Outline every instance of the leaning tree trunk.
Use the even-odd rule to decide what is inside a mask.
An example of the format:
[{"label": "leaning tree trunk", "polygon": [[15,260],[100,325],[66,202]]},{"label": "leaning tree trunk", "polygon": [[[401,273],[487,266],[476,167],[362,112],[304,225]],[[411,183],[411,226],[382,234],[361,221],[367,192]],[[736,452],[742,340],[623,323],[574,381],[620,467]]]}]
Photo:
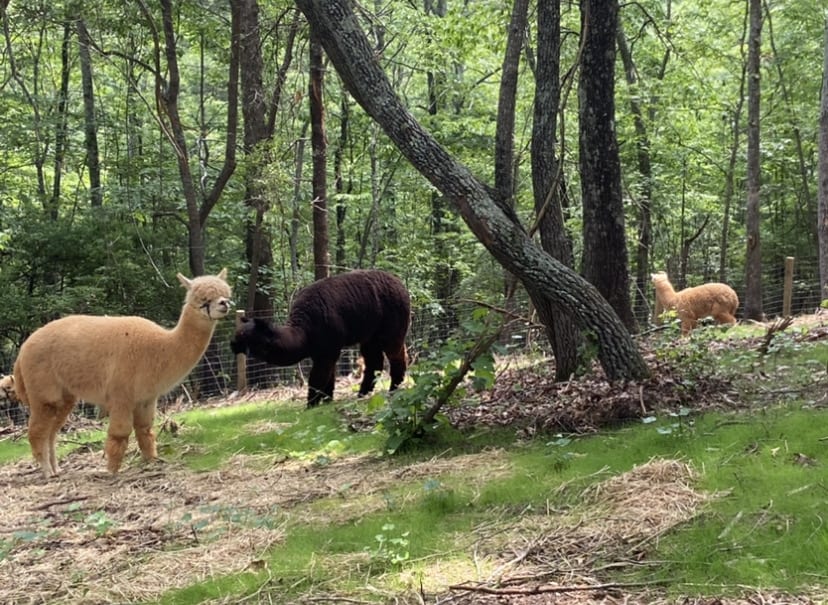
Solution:
[{"label": "leaning tree trunk", "polygon": [[392,141],[415,167],[453,203],[469,228],[499,263],[553,304],[559,305],[571,313],[583,330],[594,335],[601,364],[609,379],[634,379],[646,377],[650,373],[640,352],[612,308],[593,286],[533,243],[510,207],[439,145],[403,105],[378,62],[349,0],[298,0],[298,4],[316,31],[328,55],[354,98],[374,120],[378,122]]}]

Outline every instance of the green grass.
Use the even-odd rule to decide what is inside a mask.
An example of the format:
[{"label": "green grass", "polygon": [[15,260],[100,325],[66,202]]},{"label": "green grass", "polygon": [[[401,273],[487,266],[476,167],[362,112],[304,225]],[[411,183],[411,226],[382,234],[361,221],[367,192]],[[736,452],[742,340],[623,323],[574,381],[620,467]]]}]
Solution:
[{"label": "green grass", "polygon": [[[458,538],[506,510],[543,512],[553,491],[564,483],[570,486],[553,505],[577,506],[579,493],[589,484],[657,457],[678,458],[689,462],[700,471],[700,489],[725,495],[711,503],[698,518],[664,537],[648,558],[665,562],[654,570],[625,580],[661,580],[677,594],[703,593],[718,585],[725,592],[738,592],[740,586],[774,587],[794,592],[808,585],[826,581],[824,566],[828,536],[823,520],[827,476],[824,463],[811,466],[798,463],[796,453],[820,460],[828,432],[828,412],[786,407],[762,411],[751,417],[714,414],[684,420],[684,428],[665,435],[656,429],[676,420],[668,417],[654,424],[635,424],[599,436],[577,439],[563,446],[553,439],[509,446],[510,474],[491,478],[477,494],[463,476],[436,476],[424,481],[400,485],[396,494],[389,494],[387,509],[344,523],[321,526],[292,525],[285,542],[268,553],[267,567],[271,578],[278,577],[281,597],[300,595],[307,587],[334,587],[344,595],[380,575],[414,565],[415,561],[441,553],[448,555],[458,548]],[[184,603],[222,596],[248,594],[253,586],[258,591],[269,576],[261,573],[224,577],[168,594],[161,603]],[[405,541],[406,562],[392,564],[379,553],[377,536]],[[330,562],[351,556],[349,574]]]},{"label": "green grass", "polygon": [[[348,431],[336,407],[331,405],[308,409],[296,402],[276,404],[271,402],[225,407],[191,410],[176,416],[180,426],[179,435],[164,434],[159,439],[159,450],[163,455],[180,456],[183,462],[195,470],[209,470],[219,467],[234,455],[263,456],[270,459],[277,458],[330,458],[342,455],[376,451],[381,437],[369,433]],[[182,440],[186,447],[181,447]]]},{"label": "green grass", "polygon": [[[212,599],[236,599],[259,592],[282,602],[299,602],[311,591],[370,600],[362,589],[367,583],[389,589],[405,587],[401,571],[416,572],[437,559],[470,560],[474,529],[505,518],[547,514],[548,509],[579,511],[584,488],[656,458],[682,459],[698,470],[698,489],[719,495],[696,518],[658,538],[645,558],[659,563],[636,572],[619,572],[606,580],[660,582],[673,595],[735,594],[746,586],[795,592],[814,586],[827,587],[828,526],[824,512],[828,489],[828,410],[811,407],[808,399],[792,396],[785,386],[825,383],[828,343],[805,344],[779,339],[779,345],[763,362],[761,371],[780,376],[780,382],[766,382],[781,393],[769,406],[767,395],[754,411],[735,414],[667,415],[581,438],[540,436],[530,442],[516,440],[511,430],[482,430],[473,434],[444,430],[435,442],[391,459],[400,466],[467,453],[498,452],[497,471],[447,472],[401,481],[372,496],[382,503],[350,517],[334,514],[341,505],[339,494],[287,510],[273,510],[273,527],[284,523],[286,538],[264,554],[264,570],[224,575],[163,595],[159,603],[197,603]],[[360,405],[347,402],[306,410],[301,401],[262,403],[194,410],[175,415],[180,431],[159,436],[162,456],[177,458],[196,471],[220,468],[238,454],[262,458],[264,466],[290,457],[322,464],[335,457],[356,454],[381,455],[384,436],[350,431],[340,415],[341,405]],[[716,352],[718,363],[748,372],[744,385],[752,384],[757,357],[750,352]],[[0,441],[0,463],[29,455],[27,442]],[[698,342],[698,363],[704,364],[703,339]],[[100,431],[82,438],[101,441]]]}]

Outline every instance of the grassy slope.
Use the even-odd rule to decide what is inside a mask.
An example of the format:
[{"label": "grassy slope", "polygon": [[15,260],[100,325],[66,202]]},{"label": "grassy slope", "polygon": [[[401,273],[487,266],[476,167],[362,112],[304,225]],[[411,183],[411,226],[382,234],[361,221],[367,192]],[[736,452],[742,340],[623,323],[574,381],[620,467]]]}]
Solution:
[{"label": "grassy slope", "polygon": [[[398,458],[398,464],[475,451],[498,445],[508,452],[508,469],[484,479],[464,473],[435,474],[425,480],[405,481],[383,492],[384,508],[356,517],[320,525],[318,513],[312,523],[304,522],[301,510],[290,516],[285,540],[266,554],[263,570],[225,576],[167,594],[162,603],[193,603],[272,590],[286,602],[310,589],[347,596],[369,582],[390,591],[402,589],[437,558],[449,569],[454,558],[461,566],[469,561],[472,530],[519,511],[527,515],[553,508],[577,506],[579,490],[611,473],[621,473],[654,457],[681,458],[699,471],[701,490],[723,494],[693,521],[663,537],[647,558],[661,563],[624,580],[661,580],[678,594],[727,594],[742,586],[773,587],[795,592],[811,585],[828,585],[823,563],[828,552],[828,530],[825,525],[827,413],[791,396],[781,387],[823,378],[828,346],[819,344],[783,348],[763,369],[789,382],[774,384],[781,394],[775,404],[737,415],[710,414],[700,417],[666,417],[571,441],[540,437],[531,442],[516,442],[510,432],[489,432],[476,436],[449,434],[432,448]],[[177,437],[161,436],[161,455],[179,456],[196,471],[220,467],[236,454],[260,455],[269,464],[291,457],[321,465],[338,456],[379,452],[383,440],[377,435],[348,432],[333,405],[306,412],[298,403],[272,402],[192,411],[175,416],[181,428]],[[25,444],[0,442],[0,462],[29,455]],[[334,498],[307,505],[315,513],[340,506]],[[467,580],[468,565],[452,581]]]}]

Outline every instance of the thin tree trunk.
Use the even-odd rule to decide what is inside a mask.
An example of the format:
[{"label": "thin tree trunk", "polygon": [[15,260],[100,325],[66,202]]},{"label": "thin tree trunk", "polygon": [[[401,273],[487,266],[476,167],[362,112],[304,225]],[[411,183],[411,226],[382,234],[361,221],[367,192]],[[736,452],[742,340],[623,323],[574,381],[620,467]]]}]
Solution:
[{"label": "thin tree trunk", "polygon": [[84,113],[86,156],[86,164],[89,172],[90,190],[90,202],[92,207],[101,207],[103,202],[103,194],[101,186],[101,175],[98,142],[92,67],[89,49],[90,43],[89,35],[83,19],[77,19],[76,25],[79,47],[79,53],[82,82]]},{"label": "thin tree trunk", "polygon": [[336,231],[335,256],[335,263],[337,271],[343,270],[346,265],[346,243],[345,224],[347,212],[347,204],[344,196],[352,192],[352,183],[350,177],[346,188],[343,172],[343,165],[345,153],[349,146],[350,134],[350,103],[348,93],[343,88],[341,92],[340,109],[340,128],[339,141],[334,154],[334,170],[336,201],[335,206]]},{"label": "thin tree trunk", "polygon": [[[625,75],[629,90],[629,103],[634,123],[637,166],[640,179],[640,186],[637,191],[637,217],[636,274],[633,301],[634,312],[637,318],[648,317],[648,298],[645,293],[649,290],[650,276],[650,253],[652,246],[652,220],[651,215],[653,188],[652,165],[650,154],[651,145],[641,101],[642,96],[638,81],[637,70],[620,20],[616,36],[619,53],[621,57]],[[655,110],[651,106],[651,113]]]},{"label": "thin tree trunk", "polygon": [[310,48],[310,70],[309,93],[313,174],[312,183],[313,249],[315,279],[322,279],[329,276],[330,267],[327,220],[327,146],[325,130],[323,97],[324,81],[324,62],[323,49],[316,32],[311,25]]},{"label": "thin tree trunk", "polygon": [[64,23],[64,30],[61,48],[61,75],[56,112],[55,143],[52,192],[50,199],[46,202],[46,211],[51,220],[56,221],[59,213],[63,170],[66,150],[68,93],[70,74],[70,61],[69,52],[72,28],[68,18]]},{"label": "thin tree trunk", "polygon": [[760,321],[764,318],[762,302],[760,224],[761,162],[760,153],[760,64],[762,20],[761,0],[749,0],[748,4],[750,19],[748,46],[748,121],[746,234],[747,238],[746,259],[746,282],[744,308],[745,319]]},{"label": "thin tree trunk", "polygon": [[823,299],[828,299],[828,14],[826,13],[825,24],[823,70],[821,100],[819,124],[819,158],[818,169],[819,173],[818,190],[818,222],[819,260],[821,295]]},{"label": "thin tree trunk", "polygon": [[176,29],[173,16],[172,0],[161,0],[163,47],[163,55],[166,61],[166,69],[162,69],[161,36],[158,31],[152,13],[146,4],[146,0],[137,0],[152,32],[155,81],[155,94],[158,118],[164,135],[173,147],[187,210],[187,222],[190,271],[193,276],[205,274],[205,244],[203,231],[208,218],[236,167],[236,145],[238,121],[239,57],[239,19],[238,10],[231,6],[231,40],[228,67],[226,134],[224,163],[211,188],[200,195],[191,170],[187,139],[179,111],[180,77]]}]

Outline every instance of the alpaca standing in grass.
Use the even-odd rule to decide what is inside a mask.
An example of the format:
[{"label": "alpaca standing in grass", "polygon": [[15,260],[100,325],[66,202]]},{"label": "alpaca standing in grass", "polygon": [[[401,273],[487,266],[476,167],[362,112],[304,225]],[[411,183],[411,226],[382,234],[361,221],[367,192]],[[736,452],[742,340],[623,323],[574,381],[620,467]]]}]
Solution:
[{"label": "alpaca standing in grass", "polygon": [[146,319],[134,316],[118,317],[72,315],[50,322],[33,333],[22,345],[13,369],[14,385],[18,398],[30,407],[28,436],[34,457],[47,479],[59,473],[56,454],[57,435],[77,401],[81,399],[98,404],[108,412],[110,419],[105,449],[108,470],[115,474],[120,467],[133,429],[141,452],[145,460],[157,458],[155,434],[152,429],[158,397],[168,392],[186,377],[203,355],[211,339],[217,321],[229,314],[231,292],[224,269],[216,276],[201,276],[191,280],[178,273],[178,279],[187,291],[179,321],[173,329],[166,329]]},{"label": "alpaca standing in grass", "polygon": [[708,283],[694,287],[686,288],[678,292],[675,291],[665,272],[660,272],[651,275],[656,295],[656,316],[660,315],[659,306],[663,310],[670,310],[675,309],[681,321],[681,335],[687,335],[696,327],[698,320],[704,317],[711,316],[720,324],[736,324],[735,314],[739,304],[738,296],[730,286],[722,283]]},{"label": "alpaca standing in grass", "polygon": [[271,364],[282,366],[294,365],[309,356],[313,361],[308,383],[308,408],[333,398],[337,362],[344,347],[358,344],[365,367],[358,395],[365,396],[374,389],[377,375],[384,368],[384,356],[388,359],[391,379],[390,390],[396,389],[403,382],[408,360],[405,342],[411,319],[410,296],[401,279],[387,272],[378,270],[356,270],[317,281],[302,289],[294,299],[285,325],[277,326],[264,319],[243,319],[230,343],[233,353],[250,355]]}]

